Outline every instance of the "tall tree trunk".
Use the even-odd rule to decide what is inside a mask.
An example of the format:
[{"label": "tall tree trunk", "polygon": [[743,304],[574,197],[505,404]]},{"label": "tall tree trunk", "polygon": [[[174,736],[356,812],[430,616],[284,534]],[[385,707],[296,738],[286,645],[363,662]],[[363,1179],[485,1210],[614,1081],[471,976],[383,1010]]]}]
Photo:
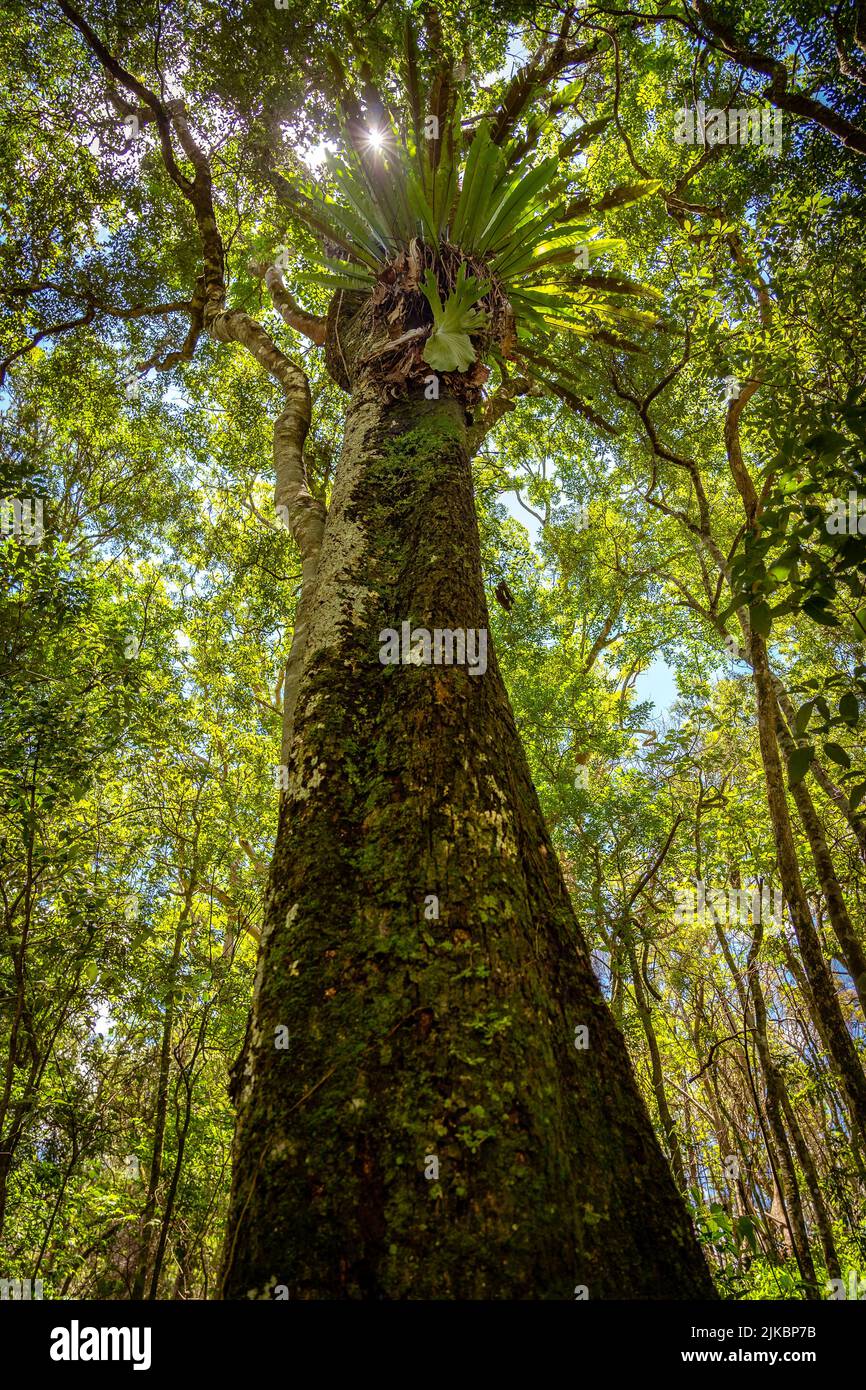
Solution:
[{"label": "tall tree trunk", "polygon": [[859,1142],[866,1140],[866,1076],[844,1019],[830,970],[827,965],[802,884],[786,796],[783,769],[776,735],[777,705],[764,639],[753,631],[750,647],[757,701],[760,748],[764,767],[769,811],[774,833],[780,877],[812,994],[815,1009],[819,1014],[831,1057],[838,1071],[847,1099],[854,1127],[859,1131]]},{"label": "tall tree trunk", "polygon": [[168,972],[169,988],[166,997],[157,1081],[151,1163],[149,1169],[147,1194],[141,1220],[142,1235],[140,1252],[131,1294],[132,1300],[144,1299],[153,1248],[154,1226],[159,1184],[162,1174],[171,1062],[171,1047],[177,999],[176,993],[179,964],[196,882],[196,871],[193,865],[182,909],[176,926]]},{"label": "tall tree trunk", "polygon": [[572,1298],[578,1284],[593,1298],[713,1297],[710,1277],[637,1089],[624,1044],[605,1007],[543,819],[495,658],[476,676],[460,665],[382,665],[379,634],[383,628],[488,629],[463,406],[449,397],[384,404],[369,386],[356,388],[321,549],[294,714],[289,770],[266,904],[251,1027],[239,1075],[233,1187],[224,1257],[222,1296],[268,1298],[283,1284],[292,1298]]},{"label": "tall tree trunk", "polygon": [[650,1055],[652,1086],[668,1156],[675,1181],[680,1191],[685,1192],[687,1181],[675,1122],[667,1100],[664,1082],[664,1070],[646,991],[643,984],[640,967],[634,947],[629,940],[628,953],[637,1010]]},{"label": "tall tree trunk", "polygon": [[182,1119],[176,1126],[176,1151],[172,1174],[164,1205],[151,1275],[148,1298],[152,1300],[157,1300],[161,1273],[174,1213],[174,1208],[184,1161],[186,1144],[192,1116],[193,1088],[189,1075],[193,1072],[195,1060],[201,1048],[207,1021],[206,1010],[202,1018],[193,1058],[186,1069],[182,1069],[181,1079],[184,1086],[185,1094]]},{"label": "tall tree trunk", "polygon": [[[848,797],[829,776],[821,762],[816,757],[810,765],[810,771],[828,798],[832,802],[858,844],[861,857],[866,861],[866,823],[851,811]],[[783,683],[778,677],[774,675],[774,684],[780,708],[789,728],[794,729],[796,710]]]},{"label": "tall tree trunk", "polygon": [[815,1215],[815,1220],[824,1254],[828,1277],[833,1278],[842,1277],[830,1215],[822,1193],[816,1164],[787,1091],[783,1086],[781,1096],[782,1105],[786,1124]]},{"label": "tall tree trunk", "polygon": [[766,1113],[772,1134],[780,1169],[779,1177],[784,1190],[784,1197],[795,1254],[805,1288],[805,1297],[812,1301],[819,1297],[817,1282],[803,1209],[801,1193],[791,1150],[785,1128],[786,1100],[784,1083],[778,1068],[772,1058],[767,1029],[767,1012],[757,965],[763,933],[763,924],[759,922],[754,925],[754,935],[748,958],[748,974],[755,1042],[761,1064],[766,1090]]},{"label": "tall tree trunk", "polygon": [[[850,918],[823,828],[805,781],[799,781],[792,787],[791,793],[810,846],[813,861],[835,936],[840,948],[842,960],[852,979],[864,1017],[866,1017],[866,954]],[[780,747],[787,757],[795,748],[796,744],[787,726],[782,711],[778,708],[776,726]]]},{"label": "tall tree trunk", "polygon": [[[766,1011],[757,970],[757,956],[761,943],[763,928],[759,920],[755,925],[755,935],[750,949],[745,982],[742,978],[722,927],[714,915],[714,930],[730,972],[742,1011],[743,1059],[759,1126],[762,1134],[772,1177],[773,1193],[770,1218],[785,1235],[784,1250],[795,1255],[804,1282],[815,1281],[798,1180],[783,1122],[785,1094],[785,1082],[773,1061],[767,1032]],[[762,1106],[748,1054],[748,1035],[753,1034],[764,1087],[765,1102]],[[732,1027],[736,1027],[736,1019],[729,1007],[725,1005]]]}]

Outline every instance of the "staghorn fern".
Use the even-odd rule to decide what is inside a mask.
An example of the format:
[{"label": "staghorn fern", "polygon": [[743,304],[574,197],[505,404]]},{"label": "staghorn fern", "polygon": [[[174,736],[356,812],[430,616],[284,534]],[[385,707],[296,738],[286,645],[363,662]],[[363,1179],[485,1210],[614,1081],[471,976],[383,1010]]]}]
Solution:
[{"label": "staghorn fern", "polygon": [[466,371],[475,359],[475,352],[468,335],[487,328],[488,318],[486,312],[472,307],[487,291],[487,284],[481,284],[473,277],[465,277],[465,266],[461,266],[456,284],[443,306],[434,274],[429,270],[421,289],[432,311],[434,325],[421,356],[433,368],[442,371]]}]

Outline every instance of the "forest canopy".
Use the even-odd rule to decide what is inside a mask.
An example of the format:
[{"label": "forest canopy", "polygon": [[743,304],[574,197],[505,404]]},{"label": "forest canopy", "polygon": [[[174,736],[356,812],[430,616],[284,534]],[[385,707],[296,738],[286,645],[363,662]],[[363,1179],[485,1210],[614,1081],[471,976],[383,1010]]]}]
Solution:
[{"label": "forest canopy", "polygon": [[[856,1298],[866,1261],[866,246],[866,8],[791,0],[541,3],[506,0],[181,4],[174,0],[10,0],[2,33],[0,481],[0,1276],[41,1282],[51,1298],[416,1297],[713,1297],[743,1300]],[[484,639],[484,665],[434,656],[456,631]],[[407,625],[411,651],[380,660],[380,635]],[[458,1264],[471,1237],[478,1269]],[[677,1252],[651,1244],[670,1228]]]}]

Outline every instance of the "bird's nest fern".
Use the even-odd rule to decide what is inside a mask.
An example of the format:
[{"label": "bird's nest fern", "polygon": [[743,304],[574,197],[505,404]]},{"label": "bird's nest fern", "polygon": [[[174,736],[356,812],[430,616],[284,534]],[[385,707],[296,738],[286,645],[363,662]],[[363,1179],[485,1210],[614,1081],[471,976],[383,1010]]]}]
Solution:
[{"label": "bird's nest fern", "polygon": [[[542,381],[563,374],[549,356],[551,336],[561,332],[633,346],[619,331],[653,325],[657,318],[622,300],[654,293],[624,278],[596,272],[591,264],[620,246],[594,223],[591,203],[572,197],[557,154],[537,160],[531,153],[519,158],[516,145],[501,144],[501,123],[461,121],[461,103],[452,86],[437,88],[439,117],[422,117],[424,102],[418,87],[418,48],[408,30],[405,105],[402,117],[367,85],[365,111],[349,99],[344,114],[345,152],[327,157],[332,189],[307,193],[280,180],[300,220],[319,236],[320,264],[304,278],[352,297],[368,321],[370,347],[361,364],[394,394],[396,389],[440,373],[450,389],[466,400],[477,395],[489,373],[481,358],[514,359]],[[633,186],[603,205],[621,205],[653,190],[650,184]]]}]

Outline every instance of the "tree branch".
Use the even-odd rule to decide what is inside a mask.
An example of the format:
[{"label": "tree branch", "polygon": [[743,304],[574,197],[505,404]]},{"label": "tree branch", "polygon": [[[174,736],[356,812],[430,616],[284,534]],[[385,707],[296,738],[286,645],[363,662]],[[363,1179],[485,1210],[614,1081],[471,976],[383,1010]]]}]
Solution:
[{"label": "tree branch", "polygon": [[718,18],[706,0],[688,0],[691,7],[699,18],[706,32],[701,35],[715,49],[722,52],[742,67],[770,78],[770,83],[761,94],[778,108],[803,116],[821,126],[848,148],[862,155],[866,154],[866,133],[820,100],[788,89],[790,75],[784,63],[771,55],[752,49],[738,39],[733,30]]},{"label": "tree branch", "polygon": [[249,265],[250,271],[263,280],[275,308],[288,326],[303,334],[318,346],[325,344],[327,320],[326,316],[316,315],[308,312],[301,307],[287,289],[280,271],[274,265],[268,266],[261,262],[251,261]]}]

